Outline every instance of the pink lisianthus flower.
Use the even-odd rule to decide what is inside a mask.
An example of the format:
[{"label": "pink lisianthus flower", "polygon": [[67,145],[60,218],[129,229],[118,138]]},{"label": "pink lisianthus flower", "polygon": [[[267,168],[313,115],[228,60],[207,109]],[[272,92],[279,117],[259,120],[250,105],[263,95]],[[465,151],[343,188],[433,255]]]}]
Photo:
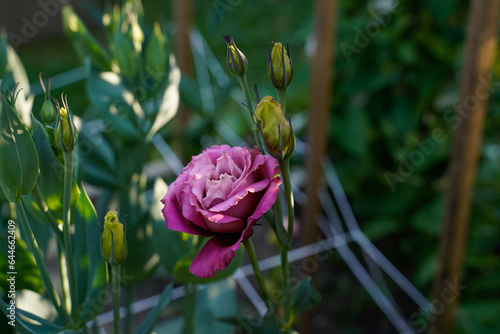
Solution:
[{"label": "pink lisianthus flower", "polygon": [[190,272],[199,277],[206,278],[214,276],[216,272],[225,270],[243,241],[247,240],[253,233],[253,227],[259,218],[272,207],[276,200],[281,182],[280,173],[277,160],[260,152],[255,148],[249,151],[246,147],[233,147],[222,145],[209,148],[193,158],[178,177],[169,187],[166,196],[161,200],[164,204],[163,212],[167,228],[177,231],[197,235],[211,237],[194,259],[190,267]]}]

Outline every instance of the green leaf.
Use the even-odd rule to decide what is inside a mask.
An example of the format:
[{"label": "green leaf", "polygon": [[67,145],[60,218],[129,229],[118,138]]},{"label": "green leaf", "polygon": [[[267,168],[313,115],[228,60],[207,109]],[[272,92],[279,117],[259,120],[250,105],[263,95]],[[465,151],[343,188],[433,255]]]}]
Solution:
[{"label": "green leaf", "polygon": [[93,35],[89,31],[82,21],[73,10],[71,6],[67,5],[62,8],[63,23],[66,33],[75,44],[78,45],[79,51],[85,50],[90,56],[94,64],[105,70],[111,70],[111,58],[109,54]]},{"label": "green leaf", "polygon": [[[55,219],[62,221],[62,214],[63,207],[62,203],[63,189],[64,167],[62,163],[56,157],[52,150],[50,142],[42,126],[37,127],[32,136],[36,149],[39,155],[39,160],[40,176],[38,181],[43,198]],[[41,213],[35,203],[31,195],[23,196],[23,203],[28,212],[38,220],[45,221],[45,217]],[[77,184],[73,182],[71,197],[71,205],[73,208],[80,194]]]},{"label": "green leaf", "polygon": [[99,314],[107,299],[102,297],[102,293],[106,291],[108,283],[107,270],[106,264],[104,258],[101,253],[101,239],[99,229],[96,223],[98,222],[95,210],[82,185],[81,186],[81,192],[74,211],[74,221],[75,233],[73,237],[73,242],[76,267],[77,305],[79,320],[80,324],[94,319]]},{"label": "green leaf", "polygon": [[132,92],[126,89],[119,75],[113,72],[101,72],[94,69],[87,63],[88,78],[86,83],[87,93],[92,104],[100,115],[109,125],[109,129],[128,141],[137,141],[139,138],[139,122],[144,116],[141,108],[137,101],[135,101]]},{"label": "green leaf", "polygon": [[22,195],[30,193],[37,181],[39,173],[38,155],[34,143],[28,130],[19,117],[17,113],[12,107],[3,93],[0,93],[2,95],[1,99],[0,126],[0,161],[2,161],[2,165],[0,169],[0,184],[7,198],[11,202],[15,202]]},{"label": "green leaf", "polygon": [[243,251],[241,247],[240,249],[236,251],[234,257],[226,269],[222,271],[218,271],[214,277],[208,278],[201,278],[194,275],[189,271],[190,266],[194,258],[198,253],[200,249],[196,249],[187,254],[177,261],[173,271],[174,281],[185,284],[189,282],[196,283],[204,283],[218,281],[230,277],[240,266],[242,262],[243,256]]},{"label": "green leaf", "polygon": [[[15,264],[18,275],[16,277],[16,289],[18,290],[27,289],[41,293],[44,289],[43,283],[39,271],[32,254],[25,242],[21,238],[16,238],[16,243]],[[1,254],[7,254],[4,256],[0,256],[0,289],[7,292],[9,289],[7,278],[11,275],[7,275],[8,269],[7,257],[8,245],[7,238],[8,234],[5,228],[2,228],[0,235],[0,250]]]},{"label": "green leaf", "polygon": [[135,333],[138,334],[147,334],[151,333],[154,326],[160,313],[171,300],[172,294],[173,283],[169,283],[164,289],[154,306],[150,311],[145,319],[141,323],[137,329]]},{"label": "green leaf", "polygon": [[292,308],[295,314],[299,313],[315,306],[320,302],[321,296],[311,282],[311,277],[307,277],[298,284],[293,293],[292,302]]},{"label": "green leaf", "polygon": [[[48,334],[58,332],[62,330],[62,327],[59,326],[38,317],[28,312],[24,312],[20,309],[16,309],[15,327],[16,331],[22,334]],[[7,305],[0,297],[0,309],[6,316],[9,314],[9,310],[6,308],[11,305]],[[30,319],[36,320],[39,324],[32,323],[32,322],[27,320]],[[9,322],[12,319],[8,319]]]},{"label": "green leaf", "polygon": [[178,109],[180,96],[179,91],[179,85],[181,76],[180,69],[175,65],[175,61],[172,55],[170,59],[171,65],[171,69],[169,75],[167,87],[164,91],[162,101],[155,119],[153,124],[149,132],[147,137],[150,139],[170,121],[176,114]]}]

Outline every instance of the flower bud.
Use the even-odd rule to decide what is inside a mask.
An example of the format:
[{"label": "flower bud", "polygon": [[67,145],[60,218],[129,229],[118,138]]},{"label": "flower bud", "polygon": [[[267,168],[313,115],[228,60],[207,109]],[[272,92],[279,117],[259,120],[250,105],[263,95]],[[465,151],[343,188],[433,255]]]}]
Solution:
[{"label": "flower bud", "polygon": [[289,86],[293,79],[294,75],[294,70],[292,62],[289,57],[289,53],[288,42],[286,51],[281,43],[278,42],[274,44],[272,51],[270,51],[268,44],[268,59],[267,63],[268,69],[268,75],[271,82],[273,86],[277,89],[283,89]]},{"label": "flower bud", "polygon": [[50,124],[55,120],[57,111],[52,101],[48,100],[45,100],[42,106],[41,113],[41,118],[44,124]]},{"label": "flower bud", "polygon": [[248,68],[248,62],[245,56],[236,46],[231,35],[223,35],[223,39],[224,38],[227,44],[227,59],[226,59],[228,70],[234,75],[238,77],[244,76]]},{"label": "flower bud", "polygon": [[56,117],[57,110],[51,100],[50,89],[50,80],[52,80],[45,75],[46,81],[45,85],[42,77],[42,73],[39,73],[39,77],[40,83],[45,95],[45,100],[43,104],[40,112],[41,118],[44,124],[52,124]]},{"label": "flower bud", "polygon": [[269,154],[278,159],[282,159],[290,157],[293,152],[295,145],[295,140],[292,129],[289,122],[285,117],[281,106],[272,96],[264,96],[256,107],[255,112],[264,141]]},{"label": "flower bud", "polygon": [[149,38],[147,43],[145,52],[146,70],[149,75],[156,80],[159,81],[159,79],[166,76],[165,73],[167,69],[168,62],[167,41],[161,30],[159,23],[155,21],[153,32]]},{"label": "flower bud", "polygon": [[[105,218],[103,230],[101,237],[102,243],[102,251],[106,261],[112,264],[121,264],[125,259],[127,255],[127,251],[126,242],[123,224],[119,223],[118,215],[116,211],[110,211],[106,214]],[[111,246],[113,249],[113,257],[111,260]]]},{"label": "flower bud", "polygon": [[73,151],[76,145],[78,135],[74,124],[71,116],[69,112],[69,108],[67,102],[67,96],[62,96],[61,99],[64,107],[60,107],[58,101],[54,100],[56,107],[58,111],[58,116],[56,126],[55,137],[56,141],[61,149],[66,152],[70,152]]},{"label": "flower bud", "polygon": [[111,49],[112,55],[117,64],[120,71],[125,77],[131,78],[135,77],[137,71],[136,60],[137,59],[133,43],[129,38],[129,37],[123,34],[118,30],[115,34],[112,40]]}]

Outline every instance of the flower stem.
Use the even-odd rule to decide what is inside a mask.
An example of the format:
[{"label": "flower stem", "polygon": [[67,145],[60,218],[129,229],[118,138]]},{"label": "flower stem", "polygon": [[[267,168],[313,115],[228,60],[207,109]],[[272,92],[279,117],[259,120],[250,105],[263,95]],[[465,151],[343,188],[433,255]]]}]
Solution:
[{"label": "flower stem", "polygon": [[18,199],[15,204],[19,215],[20,225],[23,232],[27,239],[26,241],[30,249],[34,256],[36,263],[49,296],[58,314],[61,319],[65,324],[70,322],[69,316],[61,306],[61,302],[53,284],[48,271],[45,264],[43,257],[39,248],[37,242],[27,218],[22,204],[20,199]]},{"label": "flower stem", "polygon": [[282,279],[284,299],[283,305],[284,311],[284,317],[285,333],[290,333],[291,317],[291,294],[289,281],[288,258],[288,250],[284,249],[281,249],[281,265]]},{"label": "flower stem", "polygon": [[114,333],[120,333],[120,289],[121,289],[120,285],[121,265],[119,264],[112,264],[112,284],[113,304],[114,326]]},{"label": "flower stem", "polygon": [[59,228],[57,223],[55,219],[49,209],[42,195],[40,189],[38,181],[31,193],[35,201],[42,213],[49,223],[56,236],[58,240],[58,241],[63,242],[63,234]]},{"label": "flower stem", "polygon": [[254,110],[252,102],[249,91],[246,75],[242,77],[238,77],[239,84],[244,95],[246,105],[249,113],[250,123],[254,138],[255,142],[260,150],[264,152],[264,144],[262,138],[258,129],[256,123],[255,117],[253,111]]},{"label": "flower stem", "polygon": [[57,240],[57,250],[59,270],[59,276],[61,284],[62,300],[62,304],[66,312],[69,313],[70,307],[70,300],[68,299],[69,295],[69,287],[68,276],[66,270],[67,268],[63,251],[64,247],[62,241]]},{"label": "flower stem", "polygon": [[286,116],[286,88],[282,89],[279,89],[277,90],[278,94],[278,103],[282,106],[283,112]]},{"label": "flower stem", "polygon": [[69,279],[71,306],[71,313],[75,313],[76,301],[76,285],[74,260],[70,233],[71,205],[72,171],[73,173],[73,153],[71,152],[64,152],[64,181],[63,204],[63,228],[64,244],[66,259],[67,270]]},{"label": "flower stem", "polygon": [[248,239],[243,242],[246,249],[256,278],[264,301],[269,310],[270,305],[270,301],[261,272],[259,266],[256,254],[255,249],[251,240],[252,239]]},{"label": "flower stem", "polygon": [[[287,204],[288,220],[288,236],[289,246],[292,242],[294,225],[294,202],[290,174],[289,159],[279,160]],[[286,333],[290,333],[291,320],[291,293],[289,281],[288,258],[288,250],[282,248],[281,253],[281,266],[283,283],[284,299],[284,318]]]},{"label": "flower stem", "polygon": [[291,183],[290,173],[289,160],[288,158],[280,161],[280,168],[282,175],[285,194],[287,202],[288,214],[288,237],[291,245],[293,235],[294,223],[294,201]]},{"label": "flower stem", "polygon": [[196,324],[196,298],[197,288],[195,283],[188,283],[184,285],[185,289],[184,306],[185,317],[184,330],[184,334],[193,334],[195,330]]}]

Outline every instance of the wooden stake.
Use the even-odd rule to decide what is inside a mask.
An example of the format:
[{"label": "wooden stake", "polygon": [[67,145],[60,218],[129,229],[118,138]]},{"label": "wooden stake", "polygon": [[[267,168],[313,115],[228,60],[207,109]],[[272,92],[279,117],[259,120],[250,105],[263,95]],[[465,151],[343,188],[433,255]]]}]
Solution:
[{"label": "wooden stake", "polygon": [[497,30],[500,0],[474,0],[471,4],[468,20],[465,50],[465,60],[463,72],[460,84],[460,92],[452,126],[456,127],[450,160],[449,173],[449,185],[447,190],[439,249],[438,268],[434,283],[433,299],[441,302],[445,310],[435,308],[433,315],[437,317],[434,324],[438,332],[443,334],[450,333],[455,321],[455,312],[460,294],[464,288],[461,284],[464,258],[468,236],[471,204],[483,132],[488,99],[491,94],[490,85],[490,71],[497,40]]},{"label": "wooden stake", "polygon": [[[182,75],[192,77],[194,74],[194,65],[189,34],[192,25],[193,15],[193,0],[174,0],[172,4],[173,6],[173,17],[175,25],[174,36],[174,51],[176,56],[176,60]],[[186,128],[190,115],[189,109],[181,103],[178,110],[177,115],[173,120],[174,124],[173,128],[176,133],[176,138],[182,138],[184,129]],[[180,141],[173,144],[177,153],[180,155],[183,162],[189,160],[189,154],[185,151],[185,146]]]},{"label": "wooden stake", "polygon": [[[338,0],[315,0],[315,34],[316,46],[311,66],[310,87],[310,102],[308,132],[307,138],[309,146],[309,151],[307,157],[307,171],[308,179],[306,192],[308,200],[302,216],[303,244],[309,244],[317,241],[319,234],[316,218],[320,207],[318,193],[322,172],[321,160],[326,152],[326,146],[328,138],[328,132],[334,71],[334,62],[335,56],[334,49],[336,37],[336,20],[338,8]],[[310,310],[302,315],[301,332],[305,334],[314,332],[312,327],[314,310]],[[311,275],[314,281],[314,272]]]}]

